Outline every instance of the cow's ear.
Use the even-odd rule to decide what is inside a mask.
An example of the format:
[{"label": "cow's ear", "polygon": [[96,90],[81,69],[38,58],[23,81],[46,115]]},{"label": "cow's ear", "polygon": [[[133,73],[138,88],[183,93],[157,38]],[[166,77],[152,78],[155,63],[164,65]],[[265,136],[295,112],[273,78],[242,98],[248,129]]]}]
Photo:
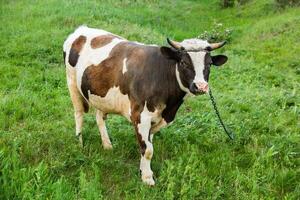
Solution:
[{"label": "cow's ear", "polygon": [[211,56],[212,62],[212,64],[216,66],[220,66],[227,62],[228,58],[227,56],[223,55],[219,55],[215,56]]},{"label": "cow's ear", "polygon": [[162,54],[166,57],[170,59],[173,59],[177,61],[180,61],[181,57],[180,54],[181,53],[173,48],[171,48],[163,46],[163,47],[160,48]]}]

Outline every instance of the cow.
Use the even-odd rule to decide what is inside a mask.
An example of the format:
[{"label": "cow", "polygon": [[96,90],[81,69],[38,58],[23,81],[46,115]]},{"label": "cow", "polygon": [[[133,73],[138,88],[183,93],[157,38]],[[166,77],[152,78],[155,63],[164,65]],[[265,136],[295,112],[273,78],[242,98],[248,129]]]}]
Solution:
[{"label": "cow", "polygon": [[153,147],[152,142],[154,134],[174,120],[176,113],[186,97],[204,94],[209,91],[208,83],[211,65],[219,66],[224,64],[228,58],[224,55],[211,56],[211,51],[223,46],[226,42],[212,43],[198,39],[186,39],[181,42],[167,39],[169,46],[148,45],[137,42],[129,41],[122,37],[104,30],[80,26],[65,40],[63,47],[64,60],[66,68],[67,83],[74,110],[76,129],[75,133],[82,145],[82,129],[84,112],[88,112],[90,106],[96,108],[96,119],[104,149],[111,149],[112,145],[106,128],[105,121],[107,114],[118,114],[124,116],[133,124],[141,153],[140,170],[142,181],[148,185],[155,185],[150,164],[153,153]]}]

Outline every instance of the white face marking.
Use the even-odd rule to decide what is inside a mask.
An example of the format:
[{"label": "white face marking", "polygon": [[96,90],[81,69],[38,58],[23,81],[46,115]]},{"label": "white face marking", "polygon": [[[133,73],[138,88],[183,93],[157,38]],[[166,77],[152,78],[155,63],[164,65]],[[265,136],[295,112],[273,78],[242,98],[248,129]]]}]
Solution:
[{"label": "white face marking", "polygon": [[126,57],[123,61],[123,65],[122,72],[124,75],[126,71],[127,73],[127,64],[126,63],[127,59]]},{"label": "white face marking", "polygon": [[199,39],[193,38],[191,39],[186,39],[180,43],[186,50],[195,50],[199,52],[188,52],[188,53],[190,56],[194,66],[195,73],[195,77],[193,81],[195,83],[207,83],[204,79],[204,73],[203,71],[205,67],[205,56],[206,52],[202,51],[210,45],[207,41]]},{"label": "white face marking", "polygon": [[180,43],[186,50],[195,50],[200,51],[198,50],[203,50],[207,47],[211,45],[207,42],[207,41],[199,39],[191,38],[193,39],[186,39]]},{"label": "white face marking", "polygon": [[206,81],[204,79],[204,73],[203,71],[205,67],[204,61],[205,63],[205,56],[206,52],[201,51],[199,52],[188,52],[188,53],[190,56],[193,63],[195,72],[195,76],[193,82],[194,83],[206,83]]}]

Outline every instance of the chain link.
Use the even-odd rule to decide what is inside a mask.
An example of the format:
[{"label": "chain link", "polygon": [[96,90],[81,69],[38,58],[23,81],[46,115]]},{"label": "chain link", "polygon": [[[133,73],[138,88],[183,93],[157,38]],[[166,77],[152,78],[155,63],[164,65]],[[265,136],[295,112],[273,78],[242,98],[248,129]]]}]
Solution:
[{"label": "chain link", "polygon": [[210,89],[209,88],[209,93],[210,99],[212,103],[214,109],[221,125],[223,128],[225,132],[232,141],[234,138],[234,134],[229,132],[223,122],[220,115],[219,111],[218,111],[216,103],[214,98],[212,94],[212,90]]}]

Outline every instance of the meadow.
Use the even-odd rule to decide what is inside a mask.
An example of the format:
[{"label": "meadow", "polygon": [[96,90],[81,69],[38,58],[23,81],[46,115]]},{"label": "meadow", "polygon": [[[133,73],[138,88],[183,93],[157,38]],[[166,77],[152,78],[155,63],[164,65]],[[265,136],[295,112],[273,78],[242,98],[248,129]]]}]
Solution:
[{"label": "meadow", "polygon": [[[0,0],[0,162],[0,199],[179,199],[300,199],[300,57],[300,7],[278,8],[273,0],[250,0],[244,4],[225,9],[221,8],[218,0],[163,1],[155,0],[116,1],[110,0],[72,1]],[[214,53],[223,53],[230,58],[223,67],[211,69],[210,86],[213,91],[223,118],[228,127],[236,133],[235,141],[230,141],[220,126],[207,95],[194,97],[187,100],[177,114],[175,122],[155,135],[153,140],[154,154],[152,161],[152,169],[155,175],[156,184],[153,188],[142,184],[139,173],[139,151],[133,128],[124,118],[114,115],[109,115],[107,124],[113,147],[112,151],[103,150],[95,119],[95,113],[92,109],[84,118],[85,122],[83,130],[84,145],[82,149],[75,135],[73,110],[66,83],[65,69],[62,54],[62,45],[68,34],[81,24],[104,29],[122,36],[130,40],[151,44],[167,45],[166,36],[179,41],[184,39],[198,36],[204,33],[217,39],[228,39],[228,45]]]}]

